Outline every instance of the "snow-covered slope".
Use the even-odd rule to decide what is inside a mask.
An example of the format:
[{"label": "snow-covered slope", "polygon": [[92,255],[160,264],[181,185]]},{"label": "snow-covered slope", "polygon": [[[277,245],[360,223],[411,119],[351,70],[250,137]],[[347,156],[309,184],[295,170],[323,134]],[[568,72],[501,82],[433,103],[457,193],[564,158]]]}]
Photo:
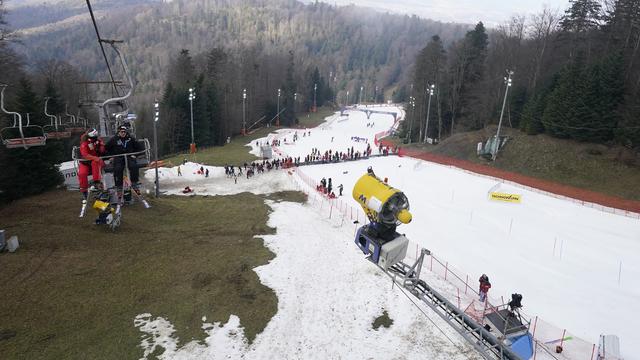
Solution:
[{"label": "snow-covered slope", "polygon": [[[344,184],[346,195],[340,199],[358,207],[350,197],[352,186],[370,165],[379,177],[389,179],[389,183],[405,192],[410,200],[414,221],[400,228],[412,241],[430,250],[473,279],[484,273],[490,276],[493,286],[490,293],[495,299],[516,292],[524,294],[525,311],[595,344],[600,333],[619,334],[626,359],[637,359],[640,340],[634,326],[640,317],[635,306],[640,298],[640,221],[600,211],[456,169],[409,158],[391,156],[354,162],[301,167],[298,171],[313,179],[332,178],[334,186]],[[264,282],[278,293],[280,308],[276,316],[252,346],[241,353],[262,358],[274,350],[289,358],[425,358],[417,354],[433,354],[426,358],[437,358],[433,348],[415,344],[416,310],[395,292],[380,284],[384,282],[360,256],[352,243],[353,227],[345,231],[317,218],[307,206],[288,204],[273,204],[275,210],[270,221],[279,228],[277,234],[265,238],[277,257],[273,262],[257,270]],[[282,141],[278,153],[304,158],[312,149],[344,151],[353,146],[355,151],[363,151],[369,142],[373,147],[374,135],[393,126],[394,120],[390,115],[372,114],[370,119],[361,111],[348,111],[349,117],[334,114],[326,123],[302,136],[304,130],[284,130],[251,144],[257,152],[257,146],[277,138]],[[187,164],[188,173],[178,179],[174,169],[163,169],[163,187],[177,193],[187,184],[204,194],[225,194],[247,190],[262,193],[293,187],[287,172],[273,172],[234,184],[233,179],[224,178],[223,170],[211,168],[212,178],[191,174],[199,165]],[[382,339],[367,326],[383,306],[397,322]],[[521,204],[492,202],[487,198],[490,190],[523,195]],[[300,326],[314,335],[299,334],[287,339],[284,333],[292,326]],[[327,260],[350,276],[337,276],[325,268]],[[403,350],[386,353],[385,341]],[[369,346],[380,348],[385,355],[370,355]],[[316,281],[298,281],[299,271]],[[458,346],[448,345],[447,351],[458,352]],[[378,108],[400,113],[400,108]],[[319,349],[327,344],[328,352],[318,353]],[[420,332],[433,331],[433,327],[425,326]],[[449,341],[440,334],[439,339],[444,345]],[[292,136],[297,131],[299,140],[292,142]],[[320,242],[331,246],[316,247]]]}]

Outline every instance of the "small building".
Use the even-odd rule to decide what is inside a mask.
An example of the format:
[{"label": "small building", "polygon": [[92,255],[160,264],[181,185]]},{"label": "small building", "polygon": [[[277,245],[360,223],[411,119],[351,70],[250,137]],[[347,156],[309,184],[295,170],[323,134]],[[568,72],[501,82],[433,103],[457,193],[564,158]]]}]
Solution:
[{"label": "small building", "polygon": [[264,146],[260,146],[260,152],[263,159],[268,159],[272,158],[272,150],[271,146],[267,145],[262,145]]}]

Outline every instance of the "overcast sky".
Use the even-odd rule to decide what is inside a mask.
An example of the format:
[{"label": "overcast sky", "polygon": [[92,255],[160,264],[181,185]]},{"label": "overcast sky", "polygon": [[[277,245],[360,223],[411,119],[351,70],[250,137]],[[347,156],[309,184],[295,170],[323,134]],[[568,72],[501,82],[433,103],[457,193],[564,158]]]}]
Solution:
[{"label": "overcast sky", "polygon": [[564,11],[569,5],[569,0],[545,0],[541,1],[529,0],[416,0],[324,0],[324,2],[339,5],[346,5],[351,4],[385,10],[396,13],[413,14],[426,18],[448,22],[476,23],[482,21],[489,26],[494,26],[507,20],[514,14],[528,15],[538,12],[546,5],[551,8],[556,8]]}]

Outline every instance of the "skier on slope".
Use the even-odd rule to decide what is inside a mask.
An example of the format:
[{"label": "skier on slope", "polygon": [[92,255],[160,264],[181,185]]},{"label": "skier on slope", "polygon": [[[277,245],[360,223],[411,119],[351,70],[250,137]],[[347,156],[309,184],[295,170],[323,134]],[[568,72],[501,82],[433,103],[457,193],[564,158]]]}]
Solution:
[{"label": "skier on slope", "polygon": [[93,179],[93,183],[92,188],[100,189],[102,187],[101,182],[101,170],[104,165],[104,161],[99,157],[105,154],[105,146],[101,139],[99,139],[97,129],[91,129],[81,135],[80,153],[81,157],[78,163],[79,163],[78,175],[80,187],[83,197],[83,202],[87,200],[89,187],[88,184],[88,175],[91,174]]}]

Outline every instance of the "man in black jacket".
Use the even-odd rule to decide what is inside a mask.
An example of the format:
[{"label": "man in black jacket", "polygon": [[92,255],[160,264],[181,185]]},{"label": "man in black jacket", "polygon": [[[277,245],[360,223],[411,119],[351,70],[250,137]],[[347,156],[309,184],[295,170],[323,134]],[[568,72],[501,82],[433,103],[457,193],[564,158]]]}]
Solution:
[{"label": "man in black jacket", "polygon": [[[105,147],[109,156],[135,153],[135,154],[126,156],[132,187],[136,188],[138,186],[139,176],[139,172],[136,158],[137,152],[141,151],[135,138],[130,135],[126,126],[119,126],[117,134],[109,140]],[[114,178],[116,187],[122,188],[123,183],[123,176],[125,165],[125,156],[117,156],[113,158],[114,166]]]}]

